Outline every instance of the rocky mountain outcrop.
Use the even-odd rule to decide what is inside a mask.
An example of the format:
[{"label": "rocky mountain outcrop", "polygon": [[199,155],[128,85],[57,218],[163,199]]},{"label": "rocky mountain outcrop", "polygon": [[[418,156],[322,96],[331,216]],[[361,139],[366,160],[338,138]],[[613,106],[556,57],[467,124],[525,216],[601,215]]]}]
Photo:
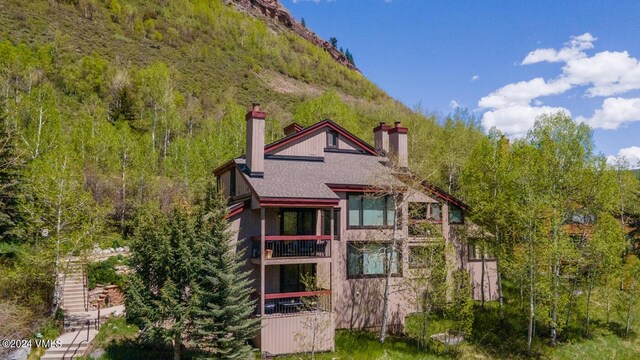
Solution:
[{"label": "rocky mountain outcrop", "polygon": [[286,8],[280,4],[278,0],[229,0],[229,3],[233,3],[237,7],[254,15],[266,17],[291,30],[295,33],[317,46],[322,48],[326,51],[339,63],[352,70],[359,72],[358,68],[349,62],[345,55],[331,45],[331,43],[322,39],[317,35],[302,25],[294,19]]}]

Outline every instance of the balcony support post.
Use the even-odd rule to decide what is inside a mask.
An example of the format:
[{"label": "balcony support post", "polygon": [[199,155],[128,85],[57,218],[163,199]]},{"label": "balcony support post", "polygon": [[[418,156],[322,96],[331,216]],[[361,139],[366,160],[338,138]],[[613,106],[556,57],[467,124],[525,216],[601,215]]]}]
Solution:
[{"label": "balcony support post", "polygon": [[261,318],[264,318],[265,312],[265,235],[266,231],[265,214],[265,207],[260,208],[261,213],[260,224],[260,281],[260,310]]},{"label": "balcony support post", "polygon": [[[335,218],[335,212],[332,206],[329,211],[330,217],[330,256],[333,258],[334,254],[337,254],[337,250],[336,247],[338,246],[335,242],[334,225],[335,221],[334,216]],[[333,283],[334,277],[333,264],[333,260],[329,264],[329,273],[330,271],[329,277],[330,281],[329,288],[331,291],[329,303],[330,307],[329,310],[332,317],[333,311],[333,290],[334,288]]]}]

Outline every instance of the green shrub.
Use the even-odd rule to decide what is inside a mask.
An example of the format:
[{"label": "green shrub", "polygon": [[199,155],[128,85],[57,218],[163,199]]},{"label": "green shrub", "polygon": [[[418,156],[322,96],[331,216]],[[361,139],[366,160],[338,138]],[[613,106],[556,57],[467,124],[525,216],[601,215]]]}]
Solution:
[{"label": "green shrub", "polygon": [[116,266],[126,264],[126,258],[121,255],[114,256],[102,262],[92,263],[88,265],[88,275],[89,289],[94,289],[98,283],[104,285],[111,284],[116,285],[122,288],[124,284],[125,277],[116,272]]}]

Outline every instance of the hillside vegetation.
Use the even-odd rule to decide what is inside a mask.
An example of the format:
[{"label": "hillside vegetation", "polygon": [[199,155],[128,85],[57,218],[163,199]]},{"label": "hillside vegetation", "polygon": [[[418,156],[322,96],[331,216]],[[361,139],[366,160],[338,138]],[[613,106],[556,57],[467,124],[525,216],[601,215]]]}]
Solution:
[{"label": "hillside vegetation", "polygon": [[245,152],[245,113],[252,102],[260,102],[267,113],[267,143],[283,136],[282,127],[293,121],[306,126],[329,117],[365,140],[372,141],[372,128],[379,122],[400,121],[410,128],[410,150],[413,167],[433,182],[456,193],[459,174],[474,144],[482,136],[473,118],[461,110],[442,123],[418,110],[412,111],[390,97],[362,75],[337,63],[327,52],[274,23],[247,14],[220,0],[140,0],[8,1],[0,2],[0,131],[0,176],[3,182],[0,199],[0,303],[4,337],[19,338],[27,323],[51,311],[57,248],[62,255],[94,247],[118,245],[128,241],[136,211],[148,204],[159,204],[165,211],[177,202],[188,205],[202,192],[218,164]]}]

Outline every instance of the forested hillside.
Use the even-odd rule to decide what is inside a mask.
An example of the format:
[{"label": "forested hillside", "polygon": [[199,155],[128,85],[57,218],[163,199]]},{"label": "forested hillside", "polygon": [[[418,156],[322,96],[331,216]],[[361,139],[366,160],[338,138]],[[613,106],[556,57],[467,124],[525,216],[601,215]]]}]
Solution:
[{"label": "forested hillside", "polygon": [[416,170],[436,184],[457,193],[460,172],[474,145],[482,136],[473,118],[461,110],[443,122],[424,115],[422,110],[413,111],[398,103],[359,73],[340,65],[325,51],[275,23],[249,15],[220,0],[159,1],[125,0],[25,1],[0,1],[0,115],[2,119],[0,151],[0,209],[1,295],[5,325],[4,336],[50,310],[56,255],[93,247],[126,244],[136,211],[148,204],[159,204],[166,210],[176,203],[190,204],[212,178],[212,170],[226,160],[244,153],[244,115],[251,103],[257,101],[267,113],[267,142],[283,136],[282,128],[293,120],[305,126],[329,117],[370,142],[373,126],[382,121],[401,121],[409,130],[411,160]]}]

